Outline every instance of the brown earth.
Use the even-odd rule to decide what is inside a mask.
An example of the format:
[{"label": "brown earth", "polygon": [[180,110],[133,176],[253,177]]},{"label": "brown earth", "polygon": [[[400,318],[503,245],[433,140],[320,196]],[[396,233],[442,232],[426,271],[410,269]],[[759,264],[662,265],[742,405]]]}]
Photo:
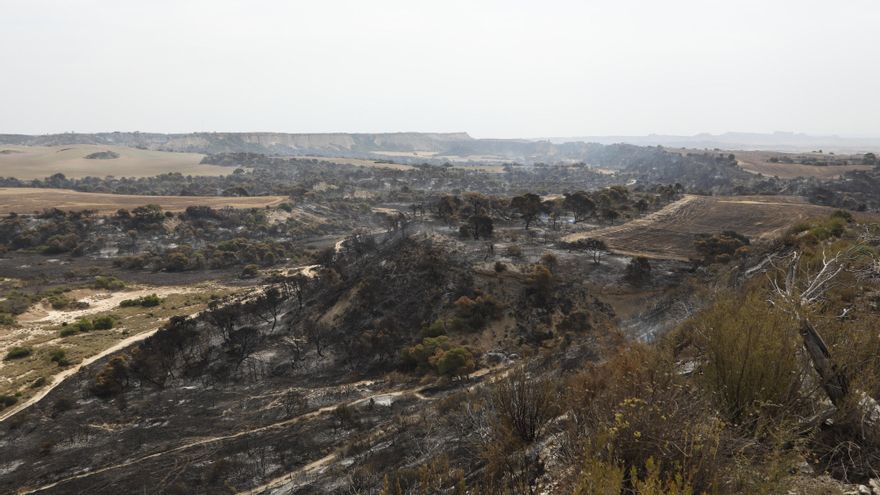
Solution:
[{"label": "brown earth", "polygon": [[277,205],[287,200],[282,196],[228,197],[208,196],[167,196],[123,195],[99,193],[87,193],[64,189],[34,188],[0,188],[0,214],[6,214],[11,212],[28,213],[49,208],[56,208],[64,210],[81,210],[86,209],[97,210],[99,214],[111,214],[122,208],[130,209],[148,204],[157,204],[167,211],[183,211],[189,206],[200,205],[215,208],[229,207],[238,208],[260,208]]}]

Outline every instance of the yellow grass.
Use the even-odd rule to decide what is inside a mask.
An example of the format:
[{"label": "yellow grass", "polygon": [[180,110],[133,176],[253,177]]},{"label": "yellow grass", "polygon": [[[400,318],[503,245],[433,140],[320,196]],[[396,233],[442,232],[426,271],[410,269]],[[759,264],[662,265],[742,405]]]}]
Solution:
[{"label": "yellow grass", "polygon": [[[178,172],[184,175],[205,175],[209,176],[226,175],[232,173],[233,168],[213,165],[203,165],[199,163],[204,155],[193,153],[182,153],[148,150],[119,146],[95,145],[43,146],[25,146],[0,145],[0,176],[24,179],[34,179],[47,177],[59,172],[70,178],[80,178],[88,176],[102,177],[110,175],[121,177],[148,177],[173,172]],[[86,159],[85,156],[101,151],[112,151],[120,156],[115,159]]]},{"label": "yellow grass", "polygon": [[99,214],[112,214],[121,208],[130,209],[148,204],[157,204],[167,211],[183,211],[189,206],[199,205],[220,208],[228,206],[236,208],[258,208],[277,205],[288,199],[282,196],[231,197],[203,196],[166,196],[122,195],[99,193],[86,193],[63,189],[35,188],[0,188],[0,214],[6,214],[11,212],[28,213],[54,207],[64,210],[81,210],[86,209],[97,210]]},{"label": "yellow grass", "polygon": [[705,233],[712,234],[727,230],[732,230],[747,236],[754,242],[768,241],[778,237],[794,224],[807,219],[830,214],[834,209],[808,204],[803,198],[791,196],[754,196],[714,197],[687,195],[682,199],[644,217],[619,225],[569,235],[564,240],[570,242],[586,238],[603,239],[613,253],[661,259],[687,260],[695,255],[694,242],[697,234]]}]

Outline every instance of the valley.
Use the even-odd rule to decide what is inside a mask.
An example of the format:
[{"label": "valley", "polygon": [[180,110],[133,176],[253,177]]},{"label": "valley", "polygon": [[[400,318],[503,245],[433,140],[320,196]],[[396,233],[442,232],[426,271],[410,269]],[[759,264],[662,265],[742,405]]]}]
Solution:
[{"label": "valley", "polygon": [[[814,190],[816,177],[764,178],[742,169],[733,153],[673,151],[625,146],[591,146],[584,162],[416,164],[363,158],[261,154],[246,148],[203,156],[199,162],[228,171],[216,176],[160,175],[140,178],[8,177],[0,190],[0,277],[0,401],[0,491],[19,494],[147,492],[257,494],[358,493],[467,493],[458,487],[489,493],[572,492],[594,483],[588,462],[610,471],[644,464],[656,455],[678,460],[667,468],[702,488],[729,482],[748,492],[752,478],[774,486],[809,486],[815,476],[789,473],[801,461],[836,474],[826,482],[846,488],[871,477],[872,456],[850,462],[825,449],[825,434],[846,435],[845,430],[812,429],[798,438],[804,450],[761,445],[786,460],[778,472],[757,453],[745,464],[729,465],[727,446],[742,441],[750,427],[718,426],[732,418],[723,387],[700,376],[726,377],[713,349],[722,348],[758,381],[814,374],[807,359],[789,362],[798,332],[781,333],[790,320],[772,306],[728,302],[773,297],[768,282],[794,253],[809,253],[812,268],[823,253],[854,252],[814,316],[837,356],[874,370],[875,337],[860,330],[876,320],[870,296],[876,283],[877,223],[866,191],[864,211],[846,211]],[[849,426],[843,414],[821,404],[822,389],[789,381],[798,390],[782,417],[808,426],[817,407]],[[757,320],[779,344],[763,344],[758,362],[747,357],[757,350],[736,337]],[[593,435],[605,435],[621,456],[609,457],[592,443]],[[848,375],[854,386],[876,395],[876,382]],[[720,457],[701,457],[695,439],[725,453]],[[849,187],[843,179],[822,178],[822,188]],[[781,378],[760,368],[765,362],[782,363]],[[849,439],[872,453],[871,438]],[[670,442],[690,446],[684,453],[667,448]],[[840,311],[859,319],[841,325]],[[854,295],[845,289],[855,283],[864,288]]]}]

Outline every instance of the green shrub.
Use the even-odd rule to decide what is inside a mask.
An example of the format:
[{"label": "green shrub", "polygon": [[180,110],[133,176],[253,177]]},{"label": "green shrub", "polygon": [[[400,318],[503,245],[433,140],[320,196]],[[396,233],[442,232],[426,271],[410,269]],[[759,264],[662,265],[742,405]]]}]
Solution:
[{"label": "green shrub", "polygon": [[24,358],[29,356],[33,353],[32,348],[26,347],[17,346],[11,348],[7,353],[4,360],[11,360]]},{"label": "green shrub", "polygon": [[17,398],[13,396],[4,394],[0,394],[0,410],[13,405],[17,403]]},{"label": "green shrub", "polygon": [[60,332],[60,336],[63,337],[67,337],[79,333],[79,331],[76,327],[72,326],[65,326]]},{"label": "green shrub", "polygon": [[48,298],[48,301],[52,308],[56,310],[61,310],[65,309],[69,307],[72,301],[65,296],[61,295],[53,295]]},{"label": "green shrub", "polygon": [[163,300],[155,294],[152,294],[147,296],[143,296],[139,298],[133,299],[127,299],[120,302],[120,307],[134,307],[138,306],[143,307],[152,307],[159,306]]},{"label": "green shrub", "polygon": [[80,319],[70,325],[74,332],[86,332],[94,330],[94,326],[91,320],[85,319]]},{"label": "green shrub", "polygon": [[421,331],[422,338],[429,337],[437,337],[446,334],[445,321],[438,319],[430,324],[423,327]]},{"label": "green shrub", "polygon": [[458,377],[465,376],[475,368],[473,354],[463,347],[454,347],[446,351],[443,351],[435,357],[435,364],[437,372],[442,375],[452,377]]},{"label": "green shrub", "polygon": [[57,365],[62,367],[70,364],[70,361],[66,357],[66,352],[62,349],[58,348],[54,348],[49,351],[49,355],[50,361],[56,363]]},{"label": "green shrub", "polygon": [[15,325],[16,321],[14,317],[11,315],[7,313],[0,313],[0,326],[10,326]]},{"label": "green shrub", "polygon": [[125,283],[121,280],[115,277],[111,277],[97,276],[94,281],[92,286],[96,289],[111,290],[115,291],[117,290],[121,290],[125,288]]},{"label": "green shrub", "polygon": [[91,322],[95,330],[106,330],[114,328],[115,320],[113,317],[108,315],[109,316],[103,316],[96,318]]},{"label": "green shrub", "polygon": [[849,211],[843,210],[837,210],[831,214],[831,219],[838,219],[842,220],[847,223],[853,223],[854,219],[853,215]]}]

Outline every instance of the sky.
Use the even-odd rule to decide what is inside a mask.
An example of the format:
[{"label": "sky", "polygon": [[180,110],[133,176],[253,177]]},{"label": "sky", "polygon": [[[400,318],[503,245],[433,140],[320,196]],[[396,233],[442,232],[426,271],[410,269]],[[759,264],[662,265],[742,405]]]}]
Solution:
[{"label": "sky", "polygon": [[873,0],[661,0],[498,0],[318,0],[306,1],[256,0],[0,0],[0,133],[29,133],[122,131],[177,132],[214,131],[340,132],[465,131],[476,137],[536,137],[793,131],[822,135],[880,136],[880,2]]}]

